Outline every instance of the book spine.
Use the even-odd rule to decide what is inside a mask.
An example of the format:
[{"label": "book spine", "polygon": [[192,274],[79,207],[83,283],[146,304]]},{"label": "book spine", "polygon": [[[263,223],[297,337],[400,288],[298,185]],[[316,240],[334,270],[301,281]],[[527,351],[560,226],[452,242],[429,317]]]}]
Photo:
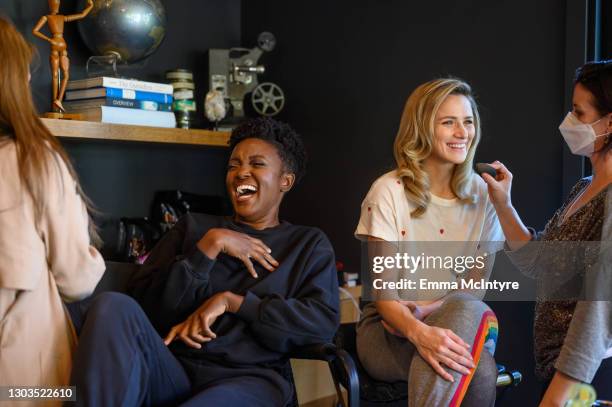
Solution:
[{"label": "book spine", "polygon": [[172,111],[172,103],[164,103],[148,100],[135,100],[115,98],[106,98],[105,106],[110,106],[121,107],[154,111],[163,111],[168,112]]},{"label": "book spine", "polygon": [[106,97],[113,98],[127,99],[136,100],[145,100],[154,101],[160,103],[172,103],[173,99],[171,95],[167,94],[152,92],[141,91],[125,89],[114,88],[106,87]]},{"label": "book spine", "polygon": [[117,78],[108,77],[104,77],[102,85],[103,87],[118,88],[139,91],[143,91],[156,93],[171,94],[173,93],[173,86],[169,84],[157,83],[140,81]]},{"label": "book spine", "polygon": [[167,112],[172,111],[172,104],[145,100],[135,100],[115,98],[104,98],[100,99],[87,99],[80,101],[69,101],[64,103],[64,106],[71,112],[83,109],[89,109],[104,106],[110,106],[121,107],[154,111],[165,111]]},{"label": "book spine", "polygon": [[143,110],[125,109],[120,107],[102,106],[101,108],[101,122],[109,123],[139,125],[159,127],[175,127],[176,125],[175,115],[171,112],[149,111]]}]

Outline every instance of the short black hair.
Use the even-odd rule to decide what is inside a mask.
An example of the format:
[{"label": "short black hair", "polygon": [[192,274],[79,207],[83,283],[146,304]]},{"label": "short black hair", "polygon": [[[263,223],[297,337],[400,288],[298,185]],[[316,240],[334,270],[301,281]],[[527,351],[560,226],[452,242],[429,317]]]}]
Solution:
[{"label": "short black hair", "polygon": [[229,146],[232,151],[241,141],[251,138],[257,138],[268,142],[275,146],[286,170],[295,174],[295,183],[299,182],[305,174],[307,159],[307,154],[302,139],[293,128],[287,124],[273,119],[269,117],[260,117],[249,119],[241,124],[232,131],[229,142]]}]

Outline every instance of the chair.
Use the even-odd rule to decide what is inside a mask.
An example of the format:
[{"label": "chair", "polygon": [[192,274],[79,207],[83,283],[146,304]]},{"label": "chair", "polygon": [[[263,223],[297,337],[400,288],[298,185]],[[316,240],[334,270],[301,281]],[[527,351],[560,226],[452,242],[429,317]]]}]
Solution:
[{"label": "chair", "polygon": [[[357,355],[356,344],[356,323],[342,324],[336,335],[334,342],[337,348],[345,351],[353,358],[356,371],[354,373],[359,377],[354,381],[359,383],[358,396],[361,407],[405,407],[408,391],[407,386],[407,382],[403,381],[395,382],[391,383],[378,381],[370,377],[360,363]],[[522,379],[521,373],[517,371],[507,371],[504,366],[498,365],[497,387],[499,399],[507,389],[518,385]],[[334,378],[338,378],[339,382],[346,387],[350,385],[346,377],[346,371],[338,370],[334,370],[332,374]]]},{"label": "chair", "polygon": [[[355,362],[351,356],[344,349],[338,348],[334,343],[322,343],[297,348],[287,357],[291,359],[297,359],[318,360],[327,362],[333,377],[339,405],[346,407],[359,407],[359,384]],[[92,295],[107,291],[127,292],[127,288],[130,277],[138,268],[137,264],[113,262],[106,262],[107,269]],[[291,366],[288,361],[282,373],[288,380],[294,383]],[[298,407],[297,397],[294,385],[294,395],[292,407]],[[347,397],[345,398],[340,387],[341,383],[347,390]],[[342,377],[342,382],[337,378]]]}]

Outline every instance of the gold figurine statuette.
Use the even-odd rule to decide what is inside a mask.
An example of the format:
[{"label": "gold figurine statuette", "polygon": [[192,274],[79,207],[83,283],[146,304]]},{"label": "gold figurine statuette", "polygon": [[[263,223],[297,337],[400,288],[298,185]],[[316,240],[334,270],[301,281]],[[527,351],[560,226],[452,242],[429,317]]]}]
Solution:
[{"label": "gold figurine statuette", "polygon": [[[52,75],[52,89],[53,93],[52,108],[54,112],[65,112],[62,103],[69,77],[69,61],[66,43],[63,36],[65,23],[81,19],[88,15],[94,5],[93,0],[88,0],[87,5],[83,11],[79,13],[71,15],[63,15],[59,14],[60,0],[48,0],[50,14],[42,16],[32,31],[34,35],[49,42],[51,46],[50,63]],[[47,24],[52,37],[46,36],[40,31],[45,24]],[[61,73],[61,84],[60,81],[60,71]]]}]

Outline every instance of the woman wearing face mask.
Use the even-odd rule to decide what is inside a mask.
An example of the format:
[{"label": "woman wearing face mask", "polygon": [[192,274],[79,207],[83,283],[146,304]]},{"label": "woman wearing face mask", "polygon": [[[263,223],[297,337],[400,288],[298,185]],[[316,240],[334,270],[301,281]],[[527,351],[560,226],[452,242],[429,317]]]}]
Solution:
[{"label": "woman wearing face mask", "polygon": [[[582,179],[575,185],[567,200],[548,222],[544,231],[537,234],[530,232],[524,225],[512,205],[510,195],[512,175],[503,164],[497,162],[492,164],[498,172],[496,179],[488,175],[483,175],[511,250],[508,256],[516,258],[527,249],[526,242],[535,239],[547,242],[556,241],[609,241],[608,231],[609,214],[606,208],[611,200],[612,163],[612,60],[588,63],[577,70],[574,83],[573,108],[559,128],[572,153],[589,157],[593,168],[593,176]],[[593,383],[600,399],[612,399],[611,383],[612,378],[612,314],[610,301],[577,301],[568,299],[563,301],[538,301],[535,309],[534,338],[537,375],[548,384],[540,406],[562,406],[568,396],[568,391],[573,384],[579,382]],[[578,273],[587,271],[598,264],[598,259],[589,260],[585,257],[583,270],[573,270]],[[549,274],[561,270],[543,270]]]},{"label": "woman wearing face mask", "polygon": [[[424,83],[412,92],[406,103],[394,145],[397,168],[376,180],[362,203],[360,220],[355,233],[356,237],[368,241],[369,250],[384,247],[401,255],[412,251],[423,242],[430,242],[424,248],[428,255],[443,246],[444,255],[451,254],[458,256],[475,255],[482,248],[479,242],[503,241],[503,236],[493,207],[488,199],[486,184],[472,171],[472,162],[481,136],[478,110],[469,85],[457,79],[445,78]],[[491,310],[482,302],[465,293],[422,291],[418,295],[423,301],[376,300],[366,305],[357,330],[357,350],[363,366],[373,378],[389,382],[408,381],[408,405],[413,406],[491,406],[495,399],[496,366],[493,356],[497,334],[497,320]],[[436,270],[432,277],[442,281],[457,281],[461,277],[450,270]],[[411,295],[407,289],[401,295]],[[399,246],[406,249],[390,249]],[[384,296],[389,292],[378,292]]]}]

